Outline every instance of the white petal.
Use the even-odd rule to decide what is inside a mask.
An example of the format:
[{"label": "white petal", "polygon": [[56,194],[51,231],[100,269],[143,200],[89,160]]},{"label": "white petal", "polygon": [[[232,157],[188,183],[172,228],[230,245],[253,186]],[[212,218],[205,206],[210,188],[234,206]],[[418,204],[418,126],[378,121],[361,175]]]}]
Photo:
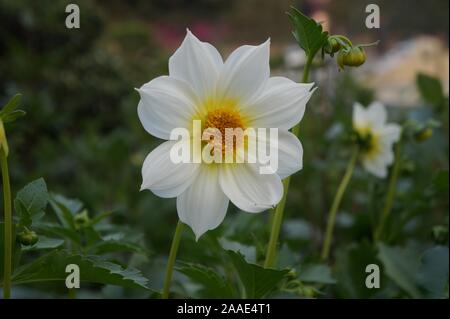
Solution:
[{"label": "white petal", "polygon": [[228,98],[237,99],[245,106],[246,102],[260,90],[268,79],[270,75],[269,59],[270,51],[270,41],[269,40],[258,46],[253,46],[245,45],[240,47],[233,51],[226,61],[219,78],[219,82],[217,87],[219,96]]},{"label": "white petal", "polygon": [[376,176],[380,178],[385,178],[387,175],[387,168],[388,164],[383,160],[383,157],[377,156],[373,157],[369,158],[371,159],[364,159],[363,161],[363,165],[366,170]]},{"label": "white petal", "polygon": [[188,128],[196,111],[195,102],[195,96],[192,90],[188,84],[184,82],[174,78],[166,76],[162,76],[152,80],[138,89],[141,99],[138,105],[138,115],[141,122],[147,132],[159,138],[169,140],[171,129],[181,127]]},{"label": "white petal", "polygon": [[250,120],[252,127],[257,127],[289,129],[301,121],[305,111],[306,104],[309,100],[314,90],[310,91],[314,83],[302,84],[297,83],[289,79],[282,77],[271,77],[267,82],[262,94],[252,101],[248,106],[244,106],[243,110]]},{"label": "white petal", "polygon": [[357,102],[356,101],[353,105],[353,126],[356,127],[366,127],[368,123],[367,114],[367,112],[364,106]]},{"label": "white petal", "polygon": [[215,228],[219,226],[225,217],[229,201],[220,187],[219,182],[218,169],[212,165],[207,165],[203,164],[196,179],[177,199],[177,209],[180,220],[190,226],[194,232],[197,240],[203,234],[207,231]]},{"label": "white petal", "polygon": [[177,196],[187,189],[187,188],[193,181],[198,173],[199,164],[191,163],[173,163],[170,157],[170,150],[178,141],[166,141],[153,150],[146,158],[143,164],[142,171],[142,176],[143,180],[141,190],[145,189],[149,189],[158,196],[166,198],[176,197]]},{"label": "white petal", "polygon": [[367,115],[370,122],[374,128],[378,128],[382,126],[386,123],[387,117],[387,113],[385,108],[384,105],[379,102],[373,102],[368,106],[367,111]]},{"label": "white petal", "polygon": [[302,169],[303,165],[303,150],[302,145],[299,140],[295,135],[290,132],[286,131],[279,131],[278,136],[278,167],[277,174],[283,179],[293,174]]},{"label": "white petal", "polygon": [[393,143],[397,142],[400,138],[401,134],[401,126],[395,123],[388,123],[390,124],[385,124],[378,132],[381,138],[392,144]]},{"label": "white petal", "polygon": [[210,96],[214,94],[218,77],[223,64],[222,58],[217,50],[213,46],[208,43],[202,42],[197,38],[188,30],[186,36],[180,47],[176,51],[169,60],[169,72],[170,76],[183,80],[191,84],[200,99]]},{"label": "white petal", "polygon": [[280,177],[276,174],[260,174],[257,165],[247,164],[226,164],[221,167],[219,177],[220,184],[223,191],[232,202],[240,209],[247,212],[260,212],[275,206],[281,200],[283,189]]}]

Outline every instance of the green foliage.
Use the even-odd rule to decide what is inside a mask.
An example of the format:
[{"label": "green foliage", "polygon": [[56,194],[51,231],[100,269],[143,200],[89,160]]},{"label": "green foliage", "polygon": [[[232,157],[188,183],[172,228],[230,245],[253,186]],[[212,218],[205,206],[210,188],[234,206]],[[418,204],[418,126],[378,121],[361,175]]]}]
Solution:
[{"label": "green foliage", "polygon": [[305,52],[308,58],[312,59],[321,48],[327,43],[328,33],[323,31],[320,23],[318,23],[311,18],[305,15],[296,9],[292,7],[292,11],[288,14],[292,24],[294,27],[293,34],[299,45]]},{"label": "green foliage", "polygon": [[17,195],[14,200],[14,206],[15,210],[19,217],[19,226],[29,227],[32,225],[33,221],[37,220],[44,215],[44,211],[48,201],[49,196],[47,191],[47,187],[44,179],[41,178],[30,183],[17,193]]},{"label": "green foliage", "polygon": [[65,281],[68,274],[65,272],[67,264],[74,264],[79,266],[80,270],[80,280],[86,282],[115,285],[125,287],[134,288],[149,289],[148,284],[148,280],[137,270],[131,267],[125,269],[116,264],[95,256],[85,256],[77,254],[73,254],[64,250],[55,250],[31,262],[17,269],[13,276],[13,283],[18,284],[34,283],[44,281]]},{"label": "green foliage", "polygon": [[445,97],[441,82],[439,79],[422,73],[418,73],[416,81],[421,95],[425,102],[439,110],[443,109],[448,102],[446,97]]},{"label": "green foliage", "polygon": [[308,264],[303,266],[300,270],[299,275],[299,279],[304,282],[324,284],[335,284],[336,282],[331,273],[331,270],[329,266],[322,264]]},{"label": "green foliage", "polygon": [[230,281],[223,276],[215,272],[213,269],[196,264],[179,262],[179,266],[175,269],[180,272],[186,276],[194,283],[200,285],[200,297],[207,298],[234,298],[238,297],[235,290]]},{"label": "green foliage", "polygon": [[12,122],[26,114],[26,112],[22,110],[16,110],[20,102],[21,96],[21,94],[16,94],[15,96],[11,98],[7,104],[0,110],[0,119],[4,122],[2,123],[7,123]]},{"label": "green foliage", "polygon": [[288,274],[289,270],[266,269],[258,265],[247,262],[242,254],[229,250],[228,255],[237,272],[244,289],[244,293],[243,297],[248,298],[262,298],[275,289],[275,288],[285,277]]}]

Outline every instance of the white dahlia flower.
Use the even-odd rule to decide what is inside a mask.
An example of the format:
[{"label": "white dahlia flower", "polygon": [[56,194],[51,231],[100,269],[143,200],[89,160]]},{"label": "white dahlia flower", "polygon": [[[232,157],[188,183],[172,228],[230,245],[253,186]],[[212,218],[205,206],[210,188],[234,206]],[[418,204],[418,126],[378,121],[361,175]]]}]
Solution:
[{"label": "white dahlia flower", "polygon": [[364,168],[369,172],[378,177],[383,178],[387,177],[387,168],[393,163],[394,159],[393,145],[400,139],[401,131],[400,125],[393,123],[386,123],[387,119],[387,113],[385,108],[380,102],[374,102],[365,109],[360,103],[355,103],[353,107],[353,127],[362,142],[361,153],[361,158]]},{"label": "white dahlia flower", "polygon": [[[142,169],[142,189],[148,189],[158,196],[166,198],[177,197],[177,209],[180,220],[191,227],[197,239],[207,231],[218,227],[224,218],[230,201],[240,209],[247,212],[256,213],[272,207],[280,201],[283,191],[282,179],[301,169],[303,152],[301,144],[297,137],[288,131],[302,119],[306,105],[312,93],[312,84],[299,84],[283,77],[270,77],[269,56],[270,40],[258,46],[245,45],[238,48],[224,61],[218,51],[210,44],[199,40],[188,30],[187,35],[181,45],[169,59],[169,75],[155,78],[138,89],[141,99],[138,106],[138,117],[147,132],[166,141],[153,150],[145,159]],[[179,128],[193,129],[193,120],[201,120],[202,129],[215,128],[224,133],[225,128],[278,128],[278,134],[278,167],[276,173],[268,174],[261,174],[256,163],[194,163],[174,163],[170,155],[172,147],[179,142],[171,139],[172,129]],[[236,148],[248,146],[244,145],[232,145]],[[208,143],[202,142],[202,149]]]}]

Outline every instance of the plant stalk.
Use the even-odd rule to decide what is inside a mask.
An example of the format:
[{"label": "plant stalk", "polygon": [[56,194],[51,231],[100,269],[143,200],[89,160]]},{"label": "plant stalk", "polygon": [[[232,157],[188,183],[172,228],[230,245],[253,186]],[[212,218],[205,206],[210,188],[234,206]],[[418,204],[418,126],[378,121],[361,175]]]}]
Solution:
[{"label": "plant stalk", "polygon": [[0,163],[2,175],[3,190],[4,210],[4,263],[3,286],[3,293],[4,299],[9,299],[11,296],[11,280],[12,258],[12,217],[11,194],[9,174],[8,166],[7,157],[3,149],[0,149]]},{"label": "plant stalk", "polygon": [[321,258],[324,262],[328,259],[330,250],[331,243],[333,235],[334,228],[337,212],[346,189],[352,176],[358,155],[358,149],[356,146],[353,151],[352,155],[340,184],[334,198],[328,217],[326,231],[321,254]]},{"label": "plant stalk", "polygon": [[[282,198],[274,210],[271,211],[271,232],[265,260],[264,265],[265,268],[270,268],[275,266],[277,251],[278,240],[280,231],[282,224],[284,212],[290,181],[290,176],[283,180],[283,194]],[[302,78],[302,83],[306,83],[309,77],[310,69],[313,60],[313,56],[309,56],[305,65]],[[298,137],[300,127],[298,123],[297,125],[292,128],[292,133]]]},{"label": "plant stalk", "polygon": [[385,205],[383,206],[383,210],[381,211],[379,223],[374,235],[375,241],[380,241],[382,237],[383,232],[386,221],[388,218],[392,209],[393,201],[395,197],[396,193],[397,180],[398,180],[401,164],[401,140],[395,145],[395,161],[390,178],[388,187],[388,191],[386,197]]},{"label": "plant stalk", "polygon": [[184,224],[179,220],[176,227],[172,242],[167,265],[162,294],[161,297],[163,299],[168,299],[169,297],[171,283],[174,265],[176,260],[177,253],[182,235]]}]

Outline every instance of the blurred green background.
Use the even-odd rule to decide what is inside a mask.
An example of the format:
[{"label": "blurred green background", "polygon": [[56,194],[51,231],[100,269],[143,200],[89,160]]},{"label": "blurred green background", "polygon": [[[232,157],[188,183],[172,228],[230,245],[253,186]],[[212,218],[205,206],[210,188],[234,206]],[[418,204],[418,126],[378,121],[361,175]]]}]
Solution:
[{"label": "blurred green background", "polygon": [[[381,40],[380,46],[368,48],[368,62],[359,69],[338,72],[334,60],[318,61],[311,78],[319,87],[302,120],[300,138],[304,147],[304,169],[294,176],[288,199],[285,227],[282,232],[284,260],[295,263],[313,258],[320,246],[328,209],[347,162],[350,149],[344,137],[351,120],[351,108],[354,100],[367,104],[377,98],[389,106],[390,119],[402,122],[410,118],[422,123],[431,118],[442,123],[430,139],[421,143],[410,142],[405,147],[403,168],[389,228],[389,242],[398,245],[428,247],[436,243],[448,245],[448,143],[448,100],[436,103],[417,87],[417,74],[422,73],[440,81],[443,95],[448,95],[448,0],[415,1],[367,1],[345,0],[340,1],[200,0],[192,1],[184,0],[76,1],[81,10],[81,29],[65,28],[65,6],[73,1],[39,0],[0,0],[0,105],[17,92],[23,93],[23,108],[27,113],[25,118],[7,126],[13,192],[37,177],[44,177],[51,191],[82,200],[92,215],[112,210],[111,222],[144,234],[143,244],[150,252],[147,258],[130,260],[149,276],[152,287],[160,288],[167,253],[177,218],[174,200],[161,199],[148,192],[139,192],[142,160],[160,141],[147,134],[140,124],[137,114],[138,95],[134,89],[160,75],[167,74],[168,58],[181,42],[187,27],[202,40],[210,42],[226,55],[239,45],[260,43],[270,36],[272,74],[282,74],[299,80],[304,57],[291,36],[291,27],[285,13],[292,4],[322,22],[330,32],[348,35],[358,44]],[[371,240],[374,215],[381,209],[387,181],[379,180],[358,168],[342,205],[336,230],[334,275],[346,282],[325,290],[328,297],[365,297],[370,295],[352,286],[351,267],[363,262],[366,251],[361,245]],[[217,238],[224,236],[241,244],[257,247],[255,259],[261,261],[268,238],[268,212],[256,216],[239,212],[232,206],[224,224],[195,243],[190,229],[186,234],[179,258],[211,265],[222,262],[210,248]],[[365,5],[376,2],[381,8],[381,29],[365,28]],[[179,275],[174,284],[180,296],[187,292],[186,278]],[[101,296],[125,296],[111,288],[101,292]],[[403,296],[401,290],[390,289],[383,296]],[[444,238],[434,236],[437,226],[444,229]],[[130,296],[143,296],[134,291]]]}]

